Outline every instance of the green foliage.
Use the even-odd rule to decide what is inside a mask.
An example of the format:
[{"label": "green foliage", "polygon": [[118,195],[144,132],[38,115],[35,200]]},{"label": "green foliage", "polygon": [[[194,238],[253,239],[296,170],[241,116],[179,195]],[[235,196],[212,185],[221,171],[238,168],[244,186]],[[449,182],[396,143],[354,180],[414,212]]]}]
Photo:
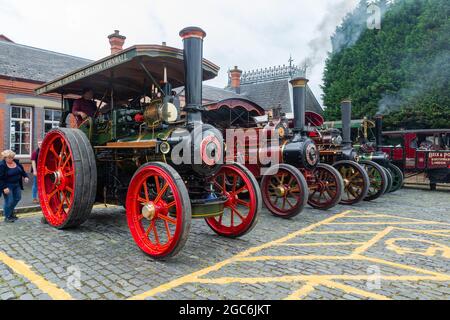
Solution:
[{"label": "green foliage", "polygon": [[[366,1],[362,0],[357,9],[345,19],[342,25],[338,27],[332,39],[333,51],[327,60],[324,75],[324,103],[327,107],[325,114],[327,120],[337,120],[341,119],[340,108],[340,101],[349,97],[353,100],[353,118],[372,117],[379,112],[385,114],[386,129],[415,128],[450,128],[450,0],[399,0],[389,6],[382,19],[381,30],[370,30],[366,28]],[[380,0],[383,7],[386,0]]]}]

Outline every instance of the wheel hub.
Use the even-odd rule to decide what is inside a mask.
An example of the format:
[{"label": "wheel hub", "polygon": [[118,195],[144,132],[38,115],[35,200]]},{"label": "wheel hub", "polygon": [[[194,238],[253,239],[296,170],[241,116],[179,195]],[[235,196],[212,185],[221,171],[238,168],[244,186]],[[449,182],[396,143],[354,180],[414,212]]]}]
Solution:
[{"label": "wheel hub", "polygon": [[285,196],[287,192],[287,188],[284,186],[280,186],[282,185],[278,186],[275,190],[275,194],[276,192],[277,197],[283,197]]},{"label": "wheel hub", "polygon": [[64,190],[66,186],[66,180],[61,170],[57,170],[50,175],[50,178],[53,184],[60,190]]},{"label": "wheel hub", "polygon": [[227,193],[225,194],[228,199],[225,204],[225,205],[229,207],[231,206],[235,206],[237,202],[238,198],[239,199],[238,195],[233,195],[229,193]]},{"label": "wheel hub", "polygon": [[156,215],[156,208],[154,204],[153,203],[149,203],[149,204],[144,205],[141,212],[145,219],[150,220],[150,221],[154,219]]}]

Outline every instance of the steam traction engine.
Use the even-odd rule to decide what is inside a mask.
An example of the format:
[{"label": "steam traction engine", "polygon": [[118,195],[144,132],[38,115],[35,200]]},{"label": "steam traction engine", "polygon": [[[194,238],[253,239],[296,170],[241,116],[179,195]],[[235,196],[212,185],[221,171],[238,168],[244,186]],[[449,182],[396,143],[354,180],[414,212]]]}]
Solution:
[{"label": "steam traction engine", "polygon": [[[88,219],[95,201],[125,205],[128,224],[132,235],[139,248],[154,258],[162,258],[176,255],[186,242],[190,228],[192,218],[203,218],[217,234],[228,237],[241,237],[255,226],[262,203],[259,188],[253,175],[243,166],[236,164],[224,165],[222,160],[224,148],[222,134],[212,126],[202,123],[202,80],[216,77],[219,68],[207,60],[202,59],[204,31],[195,27],[183,29],[180,34],[184,43],[184,51],[166,46],[149,45],[132,47],[113,55],[47,84],[36,90],[38,94],[54,93],[78,95],[83,87],[91,87],[100,103],[96,118],[87,118],[77,129],[61,128],[52,130],[44,139],[38,163],[38,187],[43,214],[50,225],[59,229],[77,227]],[[185,85],[186,106],[181,113],[172,87]],[[71,99],[63,99],[65,114],[70,113]]]},{"label": "steam traction engine", "polygon": [[[215,116],[212,110],[228,110],[236,116],[236,121],[242,121],[234,127],[243,129],[247,132],[257,132],[254,136],[245,141],[233,141],[237,149],[229,157],[244,163],[252,171],[254,175],[261,178],[261,189],[265,205],[274,215],[285,218],[290,218],[299,214],[307,203],[316,209],[328,209],[336,205],[341,199],[343,188],[343,181],[339,174],[333,167],[319,162],[319,156],[316,145],[307,135],[305,120],[305,91],[307,80],[303,78],[298,78],[291,81],[293,86],[295,122],[291,131],[287,119],[278,114],[271,119],[264,120],[260,122],[255,121],[255,115],[264,116],[264,110],[250,102],[241,99],[232,101],[222,101],[208,107],[212,111],[207,113],[210,123],[214,123],[223,129],[227,128],[233,128],[233,125],[227,125]],[[271,164],[264,163],[258,158],[258,163],[252,163],[252,155],[269,154],[277,153],[280,164]],[[259,142],[262,135],[264,139],[268,138],[268,142],[264,145]],[[247,109],[247,113],[242,111]]]},{"label": "steam traction engine", "polygon": [[[375,123],[365,118],[362,124],[362,137],[360,133],[359,145],[355,147],[359,153],[360,160],[367,160],[372,161],[382,166],[386,173],[388,180],[386,192],[392,193],[401,189],[404,183],[404,176],[401,169],[392,163],[388,154],[378,149],[382,142],[382,116],[376,116]],[[371,128],[375,128],[375,144],[369,140],[369,131]]]},{"label": "steam traction engine", "polygon": [[321,130],[317,128],[309,134],[319,146],[321,160],[334,166],[340,173],[344,179],[345,189],[341,204],[355,204],[365,200],[373,200],[384,194],[387,186],[386,182],[387,180],[386,174],[383,169],[377,164],[371,161],[361,161],[356,151],[352,146],[351,133],[351,101],[345,100],[341,104],[342,116],[342,137],[338,129],[331,129]]}]

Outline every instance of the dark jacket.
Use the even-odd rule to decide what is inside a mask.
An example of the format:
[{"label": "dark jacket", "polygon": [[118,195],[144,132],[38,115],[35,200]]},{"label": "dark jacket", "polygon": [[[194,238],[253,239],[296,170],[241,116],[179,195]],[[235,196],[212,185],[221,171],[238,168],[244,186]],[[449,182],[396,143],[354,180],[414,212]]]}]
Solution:
[{"label": "dark jacket", "polygon": [[[1,160],[3,161],[0,161],[0,195],[2,195],[3,191],[6,187],[6,183],[7,171],[9,169],[5,160]],[[28,178],[28,176],[24,168],[19,162],[18,160],[14,160],[19,168],[21,172],[22,177],[24,178]],[[23,180],[21,179],[19,183],[20,186],[23,191],[24,189],[23,184]]]}]

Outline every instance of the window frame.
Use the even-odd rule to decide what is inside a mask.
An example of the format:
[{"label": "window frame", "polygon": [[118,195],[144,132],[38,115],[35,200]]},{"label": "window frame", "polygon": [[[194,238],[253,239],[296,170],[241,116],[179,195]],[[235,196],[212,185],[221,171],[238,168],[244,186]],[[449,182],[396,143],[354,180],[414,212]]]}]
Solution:
[{"label": "window frame", "polygon": [[[43,112],[43,138],[48,133],[46,130],[46,124],[52,123],[52,129],[57,128],[59,127],[60,121],[61,120],[56,121],[55,119],[54,121],[54,112],[58,112],[60,113],[60,117],[62,117],[62,113],[60,109],[59,109],[44,107]],[[50,111],[52,114],[52,120],[46,120],[46,111]],[[56,128],[54,125],[54,124],[57,124]]]},{"label": "window frame", "polygon": [[[34,106],[26,105],[14,104],[10,104],[9,131],[9,148],[13,150],[13,145],[17,145],[12,140],[11,127],[12,129],[12,123],[18,121],[28,121],[30,124],[30,142],[29,140],[30,149],[29,147],[30,153],[28,154],[19,154],[15,149],[14,151],[16,154],[16,158],[23,159],[30,158],[32,154],[33,150],[33,140],[34,136],[33,131],[34,123],[33,119],[34,113]],[[20,117],[22,117],[22,109],[29,109],[30,113],[30,119],[22,118],[17,118],[13,117],[13,108],[20,108]],[[19,146],[23,144],[21,139],[20,141]]]}]

